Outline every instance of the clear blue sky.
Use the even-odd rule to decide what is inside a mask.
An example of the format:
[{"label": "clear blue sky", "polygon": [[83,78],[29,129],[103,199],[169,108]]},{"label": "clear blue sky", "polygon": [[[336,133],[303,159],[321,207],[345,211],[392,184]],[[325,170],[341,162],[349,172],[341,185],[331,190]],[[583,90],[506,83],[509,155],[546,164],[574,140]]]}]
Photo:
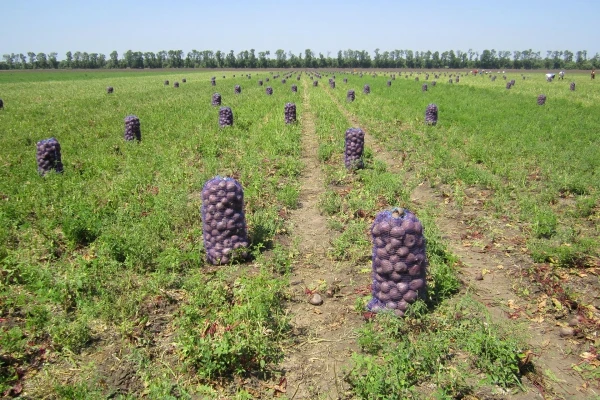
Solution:
[{"label": "clear blue sky", "polygon": [[521,50],[532,49],[546,56],[546,50],[587,50],[589,59],[599,52],[598,16],[600,12],[600,0],[521,0],[427,1],[361,0],[285,1],[265,0],[243,1],[123,0],[87,1],[53,0],[3,0],[1,8],[3,16],[0,25],[0,53],[57,52],[62,60],[67,51],[82,51],[109,54],[115,49],[120,56],[127,50],[141,51],[182,50],[186,53],[192,50],[233,50],[236,54],[242,50],[271,51],[271,58],[277,48],[299,54],[309,47],[315,53],[336,55],[338,50],[380,50],[408,49],[417,51],[476,50]]}]

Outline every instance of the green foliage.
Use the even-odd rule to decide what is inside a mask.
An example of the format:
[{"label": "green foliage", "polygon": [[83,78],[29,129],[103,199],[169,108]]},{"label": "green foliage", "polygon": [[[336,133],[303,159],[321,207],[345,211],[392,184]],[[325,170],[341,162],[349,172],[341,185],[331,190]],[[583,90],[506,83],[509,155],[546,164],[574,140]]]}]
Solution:
[{"label": "green foliage", "polygon": [[435,310],[426,313],[426,307],[415,304],[410,314],[401,320],[390,313],[380,313],[359,332],[359,341],[364,353],[352,355],[355,365],[349,372],[348,379],[356,395],[362,398],[390,399],[399,396],[409,398],[417,396],[416,389],[420,383],[431,380],[438,386],[439,394],[462,397],[477,388],[465,383],[478,381],[478,377],[469,367],[483,374],[485,383],[497,384],[503,387],[512,387],[520,384],[518,357],[522,347],[515,335],[492,322],[484,306],[467,296],[460,299],[445,301]]},{"label": "green foliage", "polygon": [[231,268],[222,270],[208,280],[200,274],[191,278],[184,286],[191,296],[182,308],[182,315],[178,321],[178,339],[180,351],[186,362],[199,376],[207,379],[232,375],[242,375],[257,371],[265,371],[271,364],[279,361],[283,355],[278,343],[289,329],[288,321],[282,303],[285,284],[284,280],[272,278],[263,270],[254,275],[238,277],[234,280],[227,280],[227,276],[236,272]]}]

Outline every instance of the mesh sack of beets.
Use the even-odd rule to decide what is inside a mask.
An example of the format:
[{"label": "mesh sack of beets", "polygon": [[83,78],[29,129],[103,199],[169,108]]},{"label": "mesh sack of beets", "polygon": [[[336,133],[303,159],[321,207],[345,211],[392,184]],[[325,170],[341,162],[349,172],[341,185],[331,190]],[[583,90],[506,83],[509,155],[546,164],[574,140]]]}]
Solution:
[{"label": "mesh sack of beets", "polygon": [[36,157],[38,168],[38,173],[42,176],[53,170],[58,173],[63,173],[63,166],[61,158],[61,148],[59,142],[54,138],[49,138],[37,142],[36,147]]},{"label": "mesh sack of beets", "polygon": [[376,217],[371,229],[373,243],[372,258],[372,298],[367,305],[368,311],[377,312],[388,310],[393,312],[398,316],[403,316],[411,304],[419,298],[425,298],[426,292],[426,274],[428,263],[426,256],[426,242],[424,237],[422,224],[414,214],[407,210],[394,208],[396,209],[382,211]]},{"label": "mesh sack of beets", "polygon": [[359,128],[349,128],[345,134],[345,164],[346,168],[351,170],[364,168],[363,158],[364,142],[365,133]]},{"label": "mesh sack of beets", "polygon": [[240,184],[233,178],[223,178],[218,176],[204,183],[202,191],[202,206],[201,210],[204,245],[208,262],[214,265],[225,264],[235,261],[245,260],[248,256],[247,248],[249,244],[245,216],[243,210],[243,190]]}]

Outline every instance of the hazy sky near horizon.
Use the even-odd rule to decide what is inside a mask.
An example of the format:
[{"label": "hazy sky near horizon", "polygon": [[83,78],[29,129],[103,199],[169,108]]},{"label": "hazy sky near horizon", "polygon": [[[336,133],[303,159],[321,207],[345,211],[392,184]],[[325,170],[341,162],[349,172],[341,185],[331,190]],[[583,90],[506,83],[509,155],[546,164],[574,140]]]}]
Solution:
[{"label": "hazy sky near horizon", "polygon": [[587,50],[589,59],[600,50],[595,26],[600,5],[597,0],[576,0],[568,1],[546,0],[423,1],[365,0],[284,1],[266,0],[200,1],[114,0],[97,1],[47,0],[6,0],[2,6],[4,18],[0,27],[0,55],[8,53],[57,52],[61,60],[67,51],[110,54],[114,49],[121,55],[128,50],[141,51],[182,50],[186,53],[191,50],[238,51],[254,49],[258,52],[269,50],[272,58],[278,48],[298,54],[309,48],[316,54],[336,56],[338,50],[367,50],[373,55],[374,50],[408,49],[418,51],[472,50],[481,52],[485,49],[506,50],[510,51],[532,49],[545,57],[547,50]]}]

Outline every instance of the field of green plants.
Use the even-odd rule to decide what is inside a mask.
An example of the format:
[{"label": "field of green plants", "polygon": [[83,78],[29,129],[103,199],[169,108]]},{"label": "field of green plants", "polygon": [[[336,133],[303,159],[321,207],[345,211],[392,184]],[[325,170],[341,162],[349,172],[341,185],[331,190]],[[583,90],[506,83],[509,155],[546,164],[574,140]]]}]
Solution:
[{"label": "field of green plants", "polygon": [[[600,394],[600,137],[598,133],[600,84],[581,73],[548,83],[543,73],[533,72],[474,76],[464,71],[392,71],[317,71],[162,71],[4,72],[0,74],[0,165],[0,392],[3,397],[74,399],[310,398],[377,399],[412,398],[460,399],[597,398]],[[413,211],[424,224],[429,264],[427,297],[415,303],[405,318],[365,312],[370,296],[371,225],[377,212],[400,206]],[[214,267],[206,261],[200,212],[204,182],[216,176],[233,177],[243,186],[251,256],[247,262]],[[309,351],[319,340],[295,327],[296,313],[342,315],[328,306],[338,300],[354,304],[344,325],[353,331],[353,350],[344,355],[332,390],[290,373],[313,360],[281,369],[292,351]],[[319,178],[318,209],[327,235],[317,239],[326,247],[316,266],[305,267],[314,254],[303,249],[306,232],[320,227],[290,222],[306,208],[306,151],[314,150]],[[368,132],[363,169],[351,172],[343,166],[344,132],[353,125]],[[60,141],[64,172],[39,175],[36,163],[36,142],[52,137]],[[486,301],[478,296],[479,282],[489,282],[490,275],[506,283],[514,297]],[[335,292],[322,306],[294,307],[296,282],[309,294]],[[219,107],[211,106],[211,95],[217,91],[234,113],[234,126],[219,128]],[[141,142],[123,140],[124,117],[133,114],[141,120]],[[439,122],[433,126],[423,124],[425,108],[433,102],[439,107]],[[482,257],[481,265],[467,265],[453,242]],[[504,274],[489,271],[497,258],[515,255],[518,264],[501,266]],[[284,104],[296,103],[298,123],[284,124]],[[542,339],[530,340],[532,321],[545,332]],[[541,344],[560,350],[562,360],[549,358]],[[335,283],[322,278],[320,270],[339,270]],[[414,202],[413,193],[427,188],[428,201]],[[483,279],[472,280],[466,268],[479,269]],[[458,235],[448,229],[448,218],[462,228]],[[345,101],[348,88],[356,91],[356,101]],[[547,95],[546,105],[537,105],[539,94]],[[306,138],[314,139],[315,149],[306,149]],[[371,94],[363,94],[363,85],[370,84]],[[459,74],[460,82],[448,83]]]}]

